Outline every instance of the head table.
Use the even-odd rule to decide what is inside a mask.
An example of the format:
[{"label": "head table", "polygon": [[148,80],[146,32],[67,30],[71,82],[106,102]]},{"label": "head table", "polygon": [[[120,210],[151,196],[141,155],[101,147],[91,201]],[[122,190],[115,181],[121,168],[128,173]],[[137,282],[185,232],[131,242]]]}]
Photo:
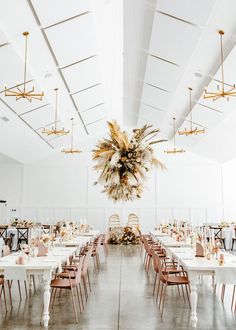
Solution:
[{"label": "head table", "polygon": [[[215,278],[219,280],[221,284],[236,284],[236,258],[233,254],[225,253],[225,264],[220,266],[218,260],[214,259],[209,260],[204,257],[195,257],[195,249],[190,246],[184,242],[177,242],[171,237],[165,233],[161,233],[157,231],[154,231],[150,233],[154,239],[165,247],[169,255],[180,263],[188,273],[190,284],[191,292],[190,296],[191,302],[191,315],[190,319],[192,327],[196,328],[197,324],[197,287],[198,283],[199,275],[211,275]],[[213,284],[214,287],[214,281]]]}]

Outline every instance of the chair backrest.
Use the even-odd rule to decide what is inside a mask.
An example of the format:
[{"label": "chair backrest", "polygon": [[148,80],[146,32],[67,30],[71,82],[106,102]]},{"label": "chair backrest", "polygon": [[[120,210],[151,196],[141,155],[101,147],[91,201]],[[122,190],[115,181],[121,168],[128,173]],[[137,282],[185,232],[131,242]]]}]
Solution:
[{"label": "chair backrest", "polygon": [[156,254],[157,266],[158,267],[159,279],[162,280],[164,279],[164,275],[162,270],[163,266],[160,258],[158,255],[159,254]]},{"label": "chair backrest", "polygon": [[83,265],[85,256],[81,256],[80,259],[79,263],[77,268],[76,275],[75,279],[76,285],[80,283],[81,280],[82,270]]},{"label": "chair backrest", "polygon": [[223,232],[222,231],[222,227],[218,227],[210,226],[210,228],[213,232],[215,240],[216,239],[221,239],[222,237]]},{"label": "chair backrest", "polygon": [[84,277],[87,273],[88,267],[88,265],[92,254],[93,248],[92,244],[91,246],[88,251],[87,250],[83,263],[82,270],[82,274]]},{"label": "chair backrest", "polygon": [[153,263],[153,267],[156,272],[159,273],[159,269],[158,264],[157,256],[154,250],[153,249],[152,247],[151,250],[151,251]]},{"label": "chair backrest", "polygon": [[47,224],[43,225],[42,226],[42,234],[49,234],[51,230],[51,225]]},{"label": "chair backrest", "polygon": [[98,240],[96,244],[95,250],[97,254],[99,251],[99,249],[101,245],[102,237],[104,236],[100,235],[99,234]]},{"label": "chair backrest", "polygon": [[0,237],[1,237],[5,240],[7,237],[7,232],[8,226],[0,226]]},{"label": "chair backrest", "polygon": [[20,227],[22,228],[17,228],[17,240],[24,240],[28,241],[29,235],[29,228],[27,227]]},{"label": "chair backrest", "polygon": [[135,214],[129,214],[128,222],[128,226],[135,227],[139,227],[139,219],[137,215]]},{"label": "chair backrest", "polygon": [[119,216],[118,214],[114,214],[110,216],[108,226],[109,228],[120,227],[120,221]]}]

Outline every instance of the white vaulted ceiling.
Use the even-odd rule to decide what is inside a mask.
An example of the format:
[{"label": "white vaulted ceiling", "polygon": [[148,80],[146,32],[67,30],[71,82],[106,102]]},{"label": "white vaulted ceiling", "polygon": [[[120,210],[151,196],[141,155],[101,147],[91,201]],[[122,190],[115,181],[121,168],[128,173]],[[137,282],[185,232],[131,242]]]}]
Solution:
[{"label": "white vaulted ceiling", "polygon": [[[236,81],[236,22],[235,18],[236,4],[235,0],[66,0],[9,0],[0,3],[0,152],[22,163],[28,163],[47,156],[70,144],[70,136],[55,137],[42,135],[42,127],[51,128],[54,120],[54,88],[59,87],[58,102],[59,117],[58,125],[70,129],[70,119],[74,117],[76,139],[78,146],[106,132],[106,121],[115,118],[128,129],[148,123],[160,128],[162,137],[170,140],[168,144],[172,143],[173,134],[172,117],[176,117],[177,128],[184,129],[189,123],[189,101],[188,86],[193,88],[192,114],[194,122],[202,127],[206,127],[206,134],[199,136],[176,136],[177,144],[187,150],[212,159],[218,162],[224,162],[236,156],[236,150],[223,147],[235,139],[233,127],[236,99],[211,101],[202,98],[205,86],[214,91],[220,76],[219,39],[217,30],[224,29],[225,79],[230,85]],[[45,90],[45,96],[42,101],[17,100],[4,96],[4,83],[10,88],[23,79],[24,40],[22,36],[22,31],[29,31],[29,60],[27,73],[28,89],[34,84],[37,91]]]}]

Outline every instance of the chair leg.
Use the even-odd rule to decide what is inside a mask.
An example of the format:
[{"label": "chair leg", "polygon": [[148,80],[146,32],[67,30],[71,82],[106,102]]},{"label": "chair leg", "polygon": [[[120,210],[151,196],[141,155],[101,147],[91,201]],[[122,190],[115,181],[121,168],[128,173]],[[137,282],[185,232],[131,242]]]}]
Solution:
[{"label": "chair leg", "polygon": [[4,301],[6,312],[9,311],[7,309],[6,296],[4,284],[2,285],[3,291]]},{"label": "chair leg", "polygon": [[25,290],[26,298],[28,297],[27,286],[26,281],[24,281]]},{"label": "chair leg", "polygon": [[183,285],[181,285],[182,292],[184,301],[185,303],[185,297],[184,292]]},{"label": "chair leg", "polygon": [[156,301],[157,303],[158,299],[160,288],[160,279],[158,282],[158,286],[156,298]]},{"label": "chair leg", "polygon": [[20,281],[18,279],[17,283],[18,281],[18,287],[20,298],[20,300],[22,300],[21,289],[20,285]]},{"label": "chair leg", "polygon": [[155,272],[155,276],[153,288],[153,296],[155,293],[156,284],[157,278],[157,272]]},{"label": "chair leg", "polygon": [[165,300],[166,290],[167,284],[164,284],[164,289],[163,296],[162,301],[163,299],[162,305],[162,309],[160,306],[161,310],[161,319],[163,315],[163,313]]},{"label": "chair leg", "polygon": [[76,320],[76,323],[78,323],[78,317],[76,307],[74,295],[72,287],[70,291],[71,291],[71,293],[72,299],[74,311]]},{"label": "chair leg", "polygon": [[159,310],[161,307],[161,303],[163,291],[164,285],[164,283],[161,283],[161,288],[159,302]]},{"label": "chair leg", "polygon": [[235,291],[236,285],[234,285],[232,298],[231,305],[231,311],[233,309],[233,305],[234,301]]},{"label": "chair leg", "polygon": [[58,288],[55,288],[54,294],[52,298],[52,310],[54,305],[57,289]]},{"label": "chair leg", "polygon": [[79,303],[80,313],[82,313],[81,301],[80,300],[78,286],[76,286],[76,290],[78,302]]},{"label": "chair leg", "polygon": [[51,288],[50,298],[49,305],[49,310],[52,306],[52,301],[54,292],[54,288]]},{"label": "chair leg", "polygon": [[82,306],[84,311],[84,305],[82,293],[81,284],[79,283],[80,294]]},{"label": "chair leg", "polygon": [[90,280],[89,271],[87,269],[87,274],[88,282],[90,291],[91,293],[91,285]]},{"label": "chair leg", "polygon": [[82,277],[84,290],[86,300],[86,302],[88,298],[88,294],[86,280],[85,276]]},{"label": "chair leg", "polygon": [[221,301],[223,302],[224,301],[225,289],[226,285],[224,284],[222,285],[221,296]]},{"label": "chair leg", "polygon": [[12,300],[11,290],[11,286],[9,280],[7,282],[8,286],[9,296],[10,297],[11,309],[13,307]]}]

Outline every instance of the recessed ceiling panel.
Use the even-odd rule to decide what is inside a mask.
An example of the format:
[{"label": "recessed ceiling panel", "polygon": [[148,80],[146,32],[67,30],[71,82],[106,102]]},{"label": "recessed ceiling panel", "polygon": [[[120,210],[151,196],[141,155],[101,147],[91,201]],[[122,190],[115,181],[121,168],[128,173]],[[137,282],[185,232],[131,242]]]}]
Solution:
[{"label": "recessed ceiling panel", "polygon": [[45,30],[47,36],[60,67],[63,67],[76,62],[97,54],[96,39],[96,34],[94,29],[93,18],[93,14],[87,14],[65,22],[61,24],[57,25]]},{"label": "recessed ceiling panel", "polygon": [[0,144],[0,151],[17,160],[23,163],[28,163],[38,159],[44,157],[50,153],[51,149],[49,145],[44,141],[32,130],[21,121],[21,119],[16,116],[14,120],[12,120],[5,122],[0,121],[0,141],[6,141]]},{"label": "recessed ceiling panel", "polygon": [[[193,122],[199,125],[199,124],[207,128],[208,129],[213,127],[217,125],[217,123],[223,119],[223,114],[214,111],[209,108],[204,107],[199,104],[198,104],[193,108],[192,113]],[[186,119],[189,119],[189,115],[188,118]]]},{"label": "recessed ceiling panel", "polygon": [[83,111],[92,107],[98,104],[103,103],[104,103],[104,92],[103,88],[101,84],[98,85],[80,92],[73,95],[73,98],[76,103],[77,106],[80,111]]},{"label": "recessed ceiling panel", "polygon": [[66,135],[58,137],[55,139],[50,140],[50,144],[54,147],[52,148],[59,149],[65,146],[69,146],[70,144],[71,138],[70,134],[68,135]]},{"label": "recessed ceiling panel", "polygon": [[[3,47],[0,47],[0,59],[1,57],[0,74],[1,79],[0,81],[1,85],[0,86],[0,91],[4,90],[5,83],[10,89],[10,87],[15,86],[17,82],[22,83],[23,82],[24,64],[11,45],[7,45]],[[27,71],[27,80],[33,79],[32,78],[32,76]]]},{"label": "recessed ceiling panel", "polygon": [[96,107],[95,107],[89,110],[82,112],[81,115],[86,125],[90,123],[92,123],[98,120],[100,120],[106,118],[106,116],[105,105],[101,105]]},{"label": "recessed ceiling panel", "polygon": [[162,110],[166,110],[170,102],[170,93],[167,92],[154,87],[150,85],[144,83],[143,88],[142,94],[142,98],[141,99],[143,103],[156,107]]},{"label": "recessed ceiling panel", "polygon": [[106,133],[107,129],[107,121],[105,120],[100,120],[102,121],[98,121],[93,123],[86,126],[89,133],[89,135],[94,136],[95,136],[101,133]]},{"label": "recessed ceiling panel", "polygon": [[81,0],[49,0],[51,1],[45,0],[32,0],[32,3],[42,26],[45,27],[67,19],[71,17],[76,16],[90,10],[90,6],[89,5],[89,1]]},{"label": "recessed ceiling panel", "polygon": [[75,93],[75,92],[83,90],[89,87],[91,87],[101,82],[99,67],[98,57],[94,57],[82,62],[66,68],[62,70],[62,72],[66,80],[66,81],[71,93]]},{"label": "recessed ceiling panel", "polygon": [[215,4],[216,0],[197,0],[199,1],[193,0],[158,0],[157,3],[156,9],[160,11],[193,23],[199,26],[205,25],[208,19],[211,10]]},{"label": "recessed ceiling panel", "polygon": [[31,126],[35,129],[38,129],[43,127],[54,122],[55,117],[54,119],[55,114],[54,110],[51,105],[48,105],[46,106],[33,111],[27,113],[21,116],[23,120],[24,120]]},{"label": "recessed ceiling panel", "polygon": [[194,26],[161,14],[160,13],[156,13],[153,24],[153,28],[149,52],[162,58],[177,64],[183,66],[187,63],[196,45],[201,32],[201,29]]},{"label": "recessed ceiling panel", "polygon": [[158,59],[154,57],[150,56],[149,56],[147,64],[145,78],[145,82],[149,83],[160,88],[170,91],[174,90],[177,86],[177,85],[182,73],[182,70],[177,66]]}]

